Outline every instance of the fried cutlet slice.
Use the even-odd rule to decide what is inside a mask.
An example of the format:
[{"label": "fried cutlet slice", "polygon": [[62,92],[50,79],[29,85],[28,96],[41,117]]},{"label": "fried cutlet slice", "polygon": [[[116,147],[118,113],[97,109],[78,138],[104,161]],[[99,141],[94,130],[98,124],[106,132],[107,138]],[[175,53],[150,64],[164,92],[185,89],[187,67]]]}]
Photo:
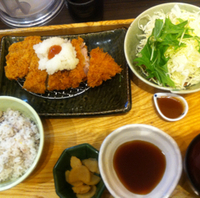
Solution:
[{"label": "fried cutlet slice", "polygon": [[8,79],[13,80],[17,80],[18,78],[22,78],[26,76],[29,70],[29,68],[32,57],[35,53],[34,48],[33,50],[33,45],[37,44],[40,42],[41,42],[40,36],[29,36],[24,39],[24,41],[18,42],[11,45],[8,50],[9,52],[6,58],[5,74]]},{"label": "fried cutlet slice", "polygon": [[70,88],[71,86],[69,75],[69,71],[65,70],[61,71],[59,71],[51,75],[49,75],[48,80],[48,84],[47,88],[49,91],[58,90],[64,90]]},{"label": "fried cutlet slice", "polygon": [[90,63],[89,70],[87,76],[87,80],[88,86],[93,87],[101,85],[103,82],[104,81],[105,81],[112,78],[113,77],[118,73],[119,73],[123,70],[121,68],[115,61],[108,53],[103,52],[103,50],[98,47],[90,51]]},{"label": "fried cutlet slice", "polygon": [[87,51],[87,47],[84,43],[84,40],[82,38],[78,37],[78,39],[73,39],[71,42],[73,46],[74,46],[77,53],[76,56],[79,60],[79,62],[76,67],[76,68],[70,71],[69,75],[71,83],[71,87],[73,88],[77,88],[80,84],[81,82],[85,81],[87,76],[86,75],[85,67],[87,67],[89,56],[88,58]]},{"label": "fried cutlet slice", "polygon": [[45,93],[46,89],[46,84],[47,74],[46,70],[39,70],[38,67],[39,63],[39,59],[36,54],[34,54],[31,60],[31,61],[28,74],[27,75],[25,81],[23,85],[23,88],[30,92],[42,94]]},{"label": "fried cutlet slice", "polygon": [[86,80],[86,75],[85,68],[87,65],[89,57],[87,57],[87,47],[84,43],[84,41],[83,39],[79,37],[78,39],[73,39],[71,42],[73,46],[74,46],[77,53],[76,56],[79,60],[79,62],[76,67],[75,69],[71,70],[68,71],[68,70],[59,71],[51,75],[49,75],[48,80],[48,84],[47,88],[49,91],[56,90],[65,90],[71,88],[75,88],[79,87],[80,83]]}]

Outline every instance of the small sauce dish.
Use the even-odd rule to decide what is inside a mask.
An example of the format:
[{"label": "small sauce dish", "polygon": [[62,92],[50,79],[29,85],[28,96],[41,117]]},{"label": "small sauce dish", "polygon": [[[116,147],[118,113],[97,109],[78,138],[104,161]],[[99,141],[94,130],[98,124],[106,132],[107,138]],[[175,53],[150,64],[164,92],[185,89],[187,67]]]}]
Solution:
[{"label": "small sauce dish", "polygon": [[153,96],[155,106],[158,112],[162,118],[168,121],[177,121],[183,118],[187,114],[188,110],[188,104],[186,100],[183,97],[176,94],[170,93],[155,93]]}]

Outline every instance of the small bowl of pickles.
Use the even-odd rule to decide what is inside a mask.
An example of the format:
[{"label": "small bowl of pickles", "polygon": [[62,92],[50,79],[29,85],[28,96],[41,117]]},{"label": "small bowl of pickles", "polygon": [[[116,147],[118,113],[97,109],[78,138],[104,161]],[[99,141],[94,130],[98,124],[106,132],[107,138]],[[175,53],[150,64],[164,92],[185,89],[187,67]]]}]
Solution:
[{"label": "small bowl of pickles", "polygon": [[98,171],[98,155],[99,151],[89,144],[86,143],[78,145],[65,149],[60,156],[53,169],[55,187],[57,195],[61,198],[78,198],[87,197],[100,198],[105,188],[104,183]]}]

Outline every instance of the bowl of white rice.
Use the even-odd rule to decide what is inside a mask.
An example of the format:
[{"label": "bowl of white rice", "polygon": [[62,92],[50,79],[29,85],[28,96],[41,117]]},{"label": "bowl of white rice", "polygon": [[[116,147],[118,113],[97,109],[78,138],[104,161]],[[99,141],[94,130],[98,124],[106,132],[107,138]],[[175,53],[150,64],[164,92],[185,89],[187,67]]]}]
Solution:
[{"label": "bowl of white rice", "polygon": [[186,94],[196,92],[200,90],[200,27],[199,23],[200,17],[200,8],[194,5],[185,3],[180,3],[165,3],[157,5],[146,10],[137,17],[136,18],[129,27],[125,38],[124,47],[125,56],[128,64],[133,73],[141,80],[147,84],[158,89],[164,90],[179,94]]},{"label": "bowl of white rice", "polygon": [[0,96],[0,191],[6,190],[11,188],[17,185],[26,179],[33,171],[37,165],[41,156],[43,148],[44,142],[44,135],[43,126],[40,118],[36,112],[29,104],[22,100],[14,97],[6,96]]}]

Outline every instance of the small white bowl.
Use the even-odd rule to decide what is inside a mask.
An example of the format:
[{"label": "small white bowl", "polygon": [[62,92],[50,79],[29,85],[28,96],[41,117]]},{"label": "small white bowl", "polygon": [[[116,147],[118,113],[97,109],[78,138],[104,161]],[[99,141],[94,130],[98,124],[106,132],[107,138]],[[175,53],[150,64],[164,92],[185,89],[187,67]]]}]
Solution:
[{"label": "small white bowl", "polygon": [[22,100],[14,97],[6,96],[0,96],[0,111],[5,111],[9,108],[20,112],[26,117],[28,117],[35,122],[35,123],[38,127],[38,128],[40,135],[40,142],[37,155],[33,163],[30,167],[25,173],[25,174],[15,180],[10,180],[0,183],[0,191],[6,190],[11,188],[17,185],[26,179],[33,171],[37,165],[41,156],[44,144],[44,135],[43,126],[40,118],[36,112],[29,104]]},{"label": "small white bowl", "polygon": [[[156,108],[158,112],[162,118],[168,121],[176,121],[180,120],[184,117],[185,117],[188,112],[188,108],[189,109],[187,101],[181,96],[176,94],[170,93],[155,93],[153,96],[154,103]],[[182,103],[183,107],[183,112],[179,117],[175,118],[169,118],[164,115],[161,111],[158,104],[158,103],[157,99],[163,97],[176,98]]]},{"label": "small white bowl", "polygon": [[[168,198],[175,188],[180,178],[182,171],[182,159],[179,147],[173,138],[161,130],[155,127],[149,125],[141,124],[132,124],[130,125],[126,125],[117,129],[107,136],[103,142],[100,149],[99,156],[99,166],[101,175],[106,187],[114,197],[119,198],[149,198],[156,197]],[[164,154],[166,158],[166,167],[164,175],[159,183],[149,194],[143,195],[136,194],[131,192],[125,188],[118,178],[114,168],[113,161],[114,154],[118,147],[122,144],[134,140],[139,140],[146,141],[153,144],[159,148]]]}]

